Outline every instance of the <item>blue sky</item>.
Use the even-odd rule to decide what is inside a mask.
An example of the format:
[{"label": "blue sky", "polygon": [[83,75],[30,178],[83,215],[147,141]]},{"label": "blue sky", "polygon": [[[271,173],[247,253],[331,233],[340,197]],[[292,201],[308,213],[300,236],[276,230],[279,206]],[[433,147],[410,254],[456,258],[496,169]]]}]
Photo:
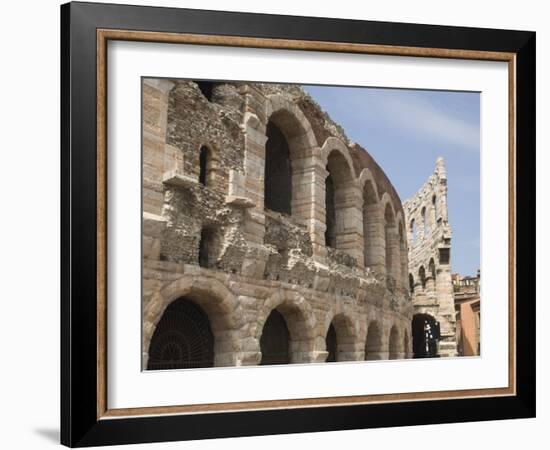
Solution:
[{"label": "blue sky", "polygon": [[348,137],[368,150],[388,176],[403,201],[413,195],[433,172],[436,160],[440,156],[444,158],[447,171],[449,220],[453,233],[451,256],[452,271],[467,275],[474,275],[479,267],[480,251],[480,93],[394,89],[311,86],[303,87],[337,123],[343,127]]}]

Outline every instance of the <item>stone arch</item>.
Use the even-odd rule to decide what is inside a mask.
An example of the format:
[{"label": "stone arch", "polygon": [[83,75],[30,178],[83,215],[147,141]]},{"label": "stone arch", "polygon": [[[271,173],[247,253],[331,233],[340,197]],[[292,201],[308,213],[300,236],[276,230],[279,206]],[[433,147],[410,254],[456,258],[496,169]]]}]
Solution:
[{"label": "stone arch", "polygon": [[[266,132],[264,170],[264,206],[273,208],[279,212],[290,214],[300,219],[309,219],[308,213],[304,210],[303,205],[311,202],[310,195],[310,190],[306,191],[299,187],[304,183],[303,179],[304,159],[308,158],[319,147],[310,123],[298,106],[291,100],[280,94],[272,94],[267,97],[266,104]],[[276,141],[272,149],[270,142],[272,140]]]},{"label": "stone arch", "polygon": [[359,184],[362,195],[362,215],[363,237],[363,255],[364,267],[372,269],[377,272],[382,272],[384,268],[384,232],[383,221],[376,182],[370,170],[366,168],[361,171],[359,178]]},{"label": "stone arch", "polygon": [[381,324],[376,320],[374,320],[369,323],[367,331],[367,335],[365,345],[365,360],[381,360],[386,359],[387,351],[383,347],[383,333]]},{"label": "stone arch", "polygon": [[[304,162],[314,151],[318,146],[311,124],[299,107],[291,100],[280,94],[272,94],[267,97],[266,106],[266,134],[267,140],[265,144],[264,199],[268,201],[272,197],[276,198],[287,197],[288,204],[281,205],[274,210],[305,219],[310,218],[301,211],[302,205],[311,201],[306,195],[310,195],[309,191],[305,193],[299,186],[304,183],[303,178]],[[274,180],[268,178],[270,170],[269,164],[271,160],[270,152],[281,152],[286,150],[288,161],[284,162],[281,157],[274,158],[274,164],[280,166],[273,169]],[[277,137],[277,141],[283,139],[286,149],[282,149],[283,145],[279,145],[275,148],[270,148],[270,133],[272,128],[278,130],[276,135],[280,134],[283,137]]]},{"label": "stone arch", "polygon": [[316,321],[313,310],[304,298],[295,292],[285,291],[278,291],[267,299],[259,312],[257,321],[251,332],[256,340],[259,344],[264,326],[269,316],[273,310],[277,310],[283,317],[285,321],[290,335],[289,350],[291,363],[298,363],[313,362],[315,358],[315,338],[314,329]]},{"label": "stone arch", "polygon": [[340,139],[332,137],[326,140],[321,150],[321,162],[325,164],[326,172],[324,197],[325,201],[325,246],[345,252],[356,258],[361,268],[363,266],[362,231],[360,224],[360,193],[349,150]]},{"label": "stone arch", "polygon": [[399,260],[400,260],[399,241],[395,209],[388,193],[384,193],[382,197],[381,204],[383,208],[384,228],[385,256],[385,260],[386,276],[398,282],[400,269]]},{"label": "stone arch", "polygon": [[147,370],[167,370],[212,367],[214,363],[214,338],[208,317],[204,310],[194,302],[184,297],[180,297],[169,304],[156,326],[149,345],[148,352]]},{"label": "stone arch", "polygon": [[417,229],[416,222],[415,218],[412,218],[409,223],[409,239],[410,245],[411,247],[415,245],[417,237]]},{"label": "stone arch", "polygon": [[276,120],[276,124],[281,128],[285,128],[285,133],[290,140],[289,144],[296,149],[305,148],[317,148],[318,144],[309,121],[298,106],[291,100],[280,94],[267,95],[266,108],[266,115],[267,121],[272,120]]},{"label": "stone arch", "polygon": [[413,277],[412,273],[409,273],[408,279],[409,283],[409,291],[412,297],[413,293],[414,295],[414,287],[415,283],[414,276]]},{"label": "stone arch", "polygon": [[433,256],[429,261],[428,266],[428,270],[426,274],[426,289],[427,295],[433,298],[437,298],[437,291],[436,268]]},{"label": "stone arch", "polygon": [[143,325],[142,340],[143,366],[147,366],[149,343],[157,325],[168,305],[180,298],[186,298],[201,307],[208,317],[211,329],[214,336],[214,366],[230,366],[241,365],[241,358],[239,340],[237,330],[238,323],[234,314],[237,303],[236,299],[230,290],[217,279],[206,276],[184,276],[164,288],[148,302],[143,311]]},{"label": "stone arch", "polygon": [[331,136],[326,139],[321,148],[320,156],[321,162],[325,167],[328,163],[328,159],[330,154],[334,151],[338,151],[346,161],[349,169],[352,173],[354,179],[353,167],[354,167],[352,158],[351,157],[349,149],[342,140],[336,137]]},{"label": "stone arch", "polygon": [[400,347],[399,331],[397,326],[393,325],[390,330],[389,335],[389,347],[388,345],[389,353],[389,359],[400,359],[402,353]]},{"label": "stone arch", "polygon": [[427,211],[425,206],[422,206],[421,210],[422,226],[422,230],[421,234],[423,239],[427,237],[429,230],[429,226],[427,216]]},{"label": "stone arch", "polygon": [[349,311],[344,311],[342,308],[338,307],[331,310],[327,316],[324,326],[324,336],[328,335],[331,326],[333,326],[336,336],[336,361],[352,361],[361,360],[363,351],[359,342],[359,323],[353,317],[353,313]]},{"label": "stone arch", "polygon": [[[438,327],[439,325],[434,316],[427,313],[418,313],[413,316],[412,325],[412,333],[413,357],[418,358],[435,357],[438,353],[437,337],[439,332]],[[429,333],[426,327],[430,328]]]}]

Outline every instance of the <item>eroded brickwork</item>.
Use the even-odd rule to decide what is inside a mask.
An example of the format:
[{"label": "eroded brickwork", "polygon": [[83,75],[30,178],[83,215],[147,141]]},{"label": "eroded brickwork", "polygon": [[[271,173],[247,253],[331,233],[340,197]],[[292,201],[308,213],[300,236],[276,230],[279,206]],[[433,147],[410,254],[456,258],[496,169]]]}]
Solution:
[{"label": "eroded brickwork", "polygon": [[[143,79],[143,366],[147,366],[150,339],[167,306],[182,296],[196,303],[206,312],[214,338],[214,366],[258,365],[262,358],[260,344],[263,328],[271,311],[276,310],[285,318],[290,337],[290,362],[323,362],[328,356],[326,337],[331,324],[336,332],[337,361],[412,357],[411,321],[413,312],[408,286],[406,226],[401,202],[386,175],[365,150],[348,139],[342,131],[299,86],[270,84],[216,83],[204,86],[191,81]],[[275,126],[285,136],[290,169],[290,214],[269,210],[264,205],[267,128]],[[329,176],[333,185],[331,245],[327,245],[327,208],[326,187]]]},{"label": "eroded brickwork", "polygon": [[451,275],[451,240],[452,234],[448,219],[447,200],[447,177],[443,158],[438,158],[434,172],[418,192],[414,196],[403,203],[407,226],[407,234],[409,253],[408,259],[409,267],[409,287],[414,307],[414,314],[424,314],[432,317],[440,323],[441,338],[439,342],[438,355],[443,356],[457,356],[456,327],[453,287]]}]

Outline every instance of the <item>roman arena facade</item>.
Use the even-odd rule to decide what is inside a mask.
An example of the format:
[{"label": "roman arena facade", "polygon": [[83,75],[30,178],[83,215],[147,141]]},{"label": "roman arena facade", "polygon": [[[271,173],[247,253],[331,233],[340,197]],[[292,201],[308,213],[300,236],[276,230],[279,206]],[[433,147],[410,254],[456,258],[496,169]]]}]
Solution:
[{"label": "roman arena facade", "polygon": [[412,357],[411,323],[414,311],[410,293],[406,219],[400,199],[387,176],[366,150],[349,140],[342,129],[298,85],[199,82],[163,79],[142,79],[143,117],[142,365],[144,369],[167,369],[171,368],[396,359]]}]

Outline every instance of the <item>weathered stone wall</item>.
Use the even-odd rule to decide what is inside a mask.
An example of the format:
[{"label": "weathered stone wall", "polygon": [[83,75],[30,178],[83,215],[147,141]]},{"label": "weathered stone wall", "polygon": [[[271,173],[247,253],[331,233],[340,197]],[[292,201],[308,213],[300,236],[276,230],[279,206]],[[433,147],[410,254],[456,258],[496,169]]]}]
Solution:
[{"label": "weathered stone wall", "polygon": [[452,234],[448,219],[447,202],[447,178],[443,158],[438,158],[435,170],[415,196],[403,202],[407,226],[407,234],[409,253],[409,288],[411,292],[414,308],[414,313],[427,314],[439,321],[441,329],[441,338],[439,345],[438,354],[442,356],[457,356],[456,325],[450,255]]},{"label": "weathered stone wall", "polygon": [[[275,308],[285,317],[290,333],[291,362],[323,362],[327,355],[325,337],[332,322],[338,336],[338,361],[411,357],[412,306],[407,286],[407,245],[402,203],[384,173],[364,149],[350,142],[342,131],[299,86],[287,85],[232,83],[214,83],[207,97],[193,81],[143,79],[143,363],[146,367],[150,339],[165,308],[182,295],[198,304],[207,313],[215,339],[215,365],[255,365],[261,361],[260,338],[267,316]],[[283,214],[264,208],[264,187],[266,128],[271,121],[285,136],[289,148],[292,184],[291,215]],[[335,184],[334,204],[336,209],[335,248],[326,247],[325,181],[330,172]],[[211,237],[207,267],[199,267],[200,240],[206,229]],[[209,150],[205,184],[200,182],[202,147]]]}]

